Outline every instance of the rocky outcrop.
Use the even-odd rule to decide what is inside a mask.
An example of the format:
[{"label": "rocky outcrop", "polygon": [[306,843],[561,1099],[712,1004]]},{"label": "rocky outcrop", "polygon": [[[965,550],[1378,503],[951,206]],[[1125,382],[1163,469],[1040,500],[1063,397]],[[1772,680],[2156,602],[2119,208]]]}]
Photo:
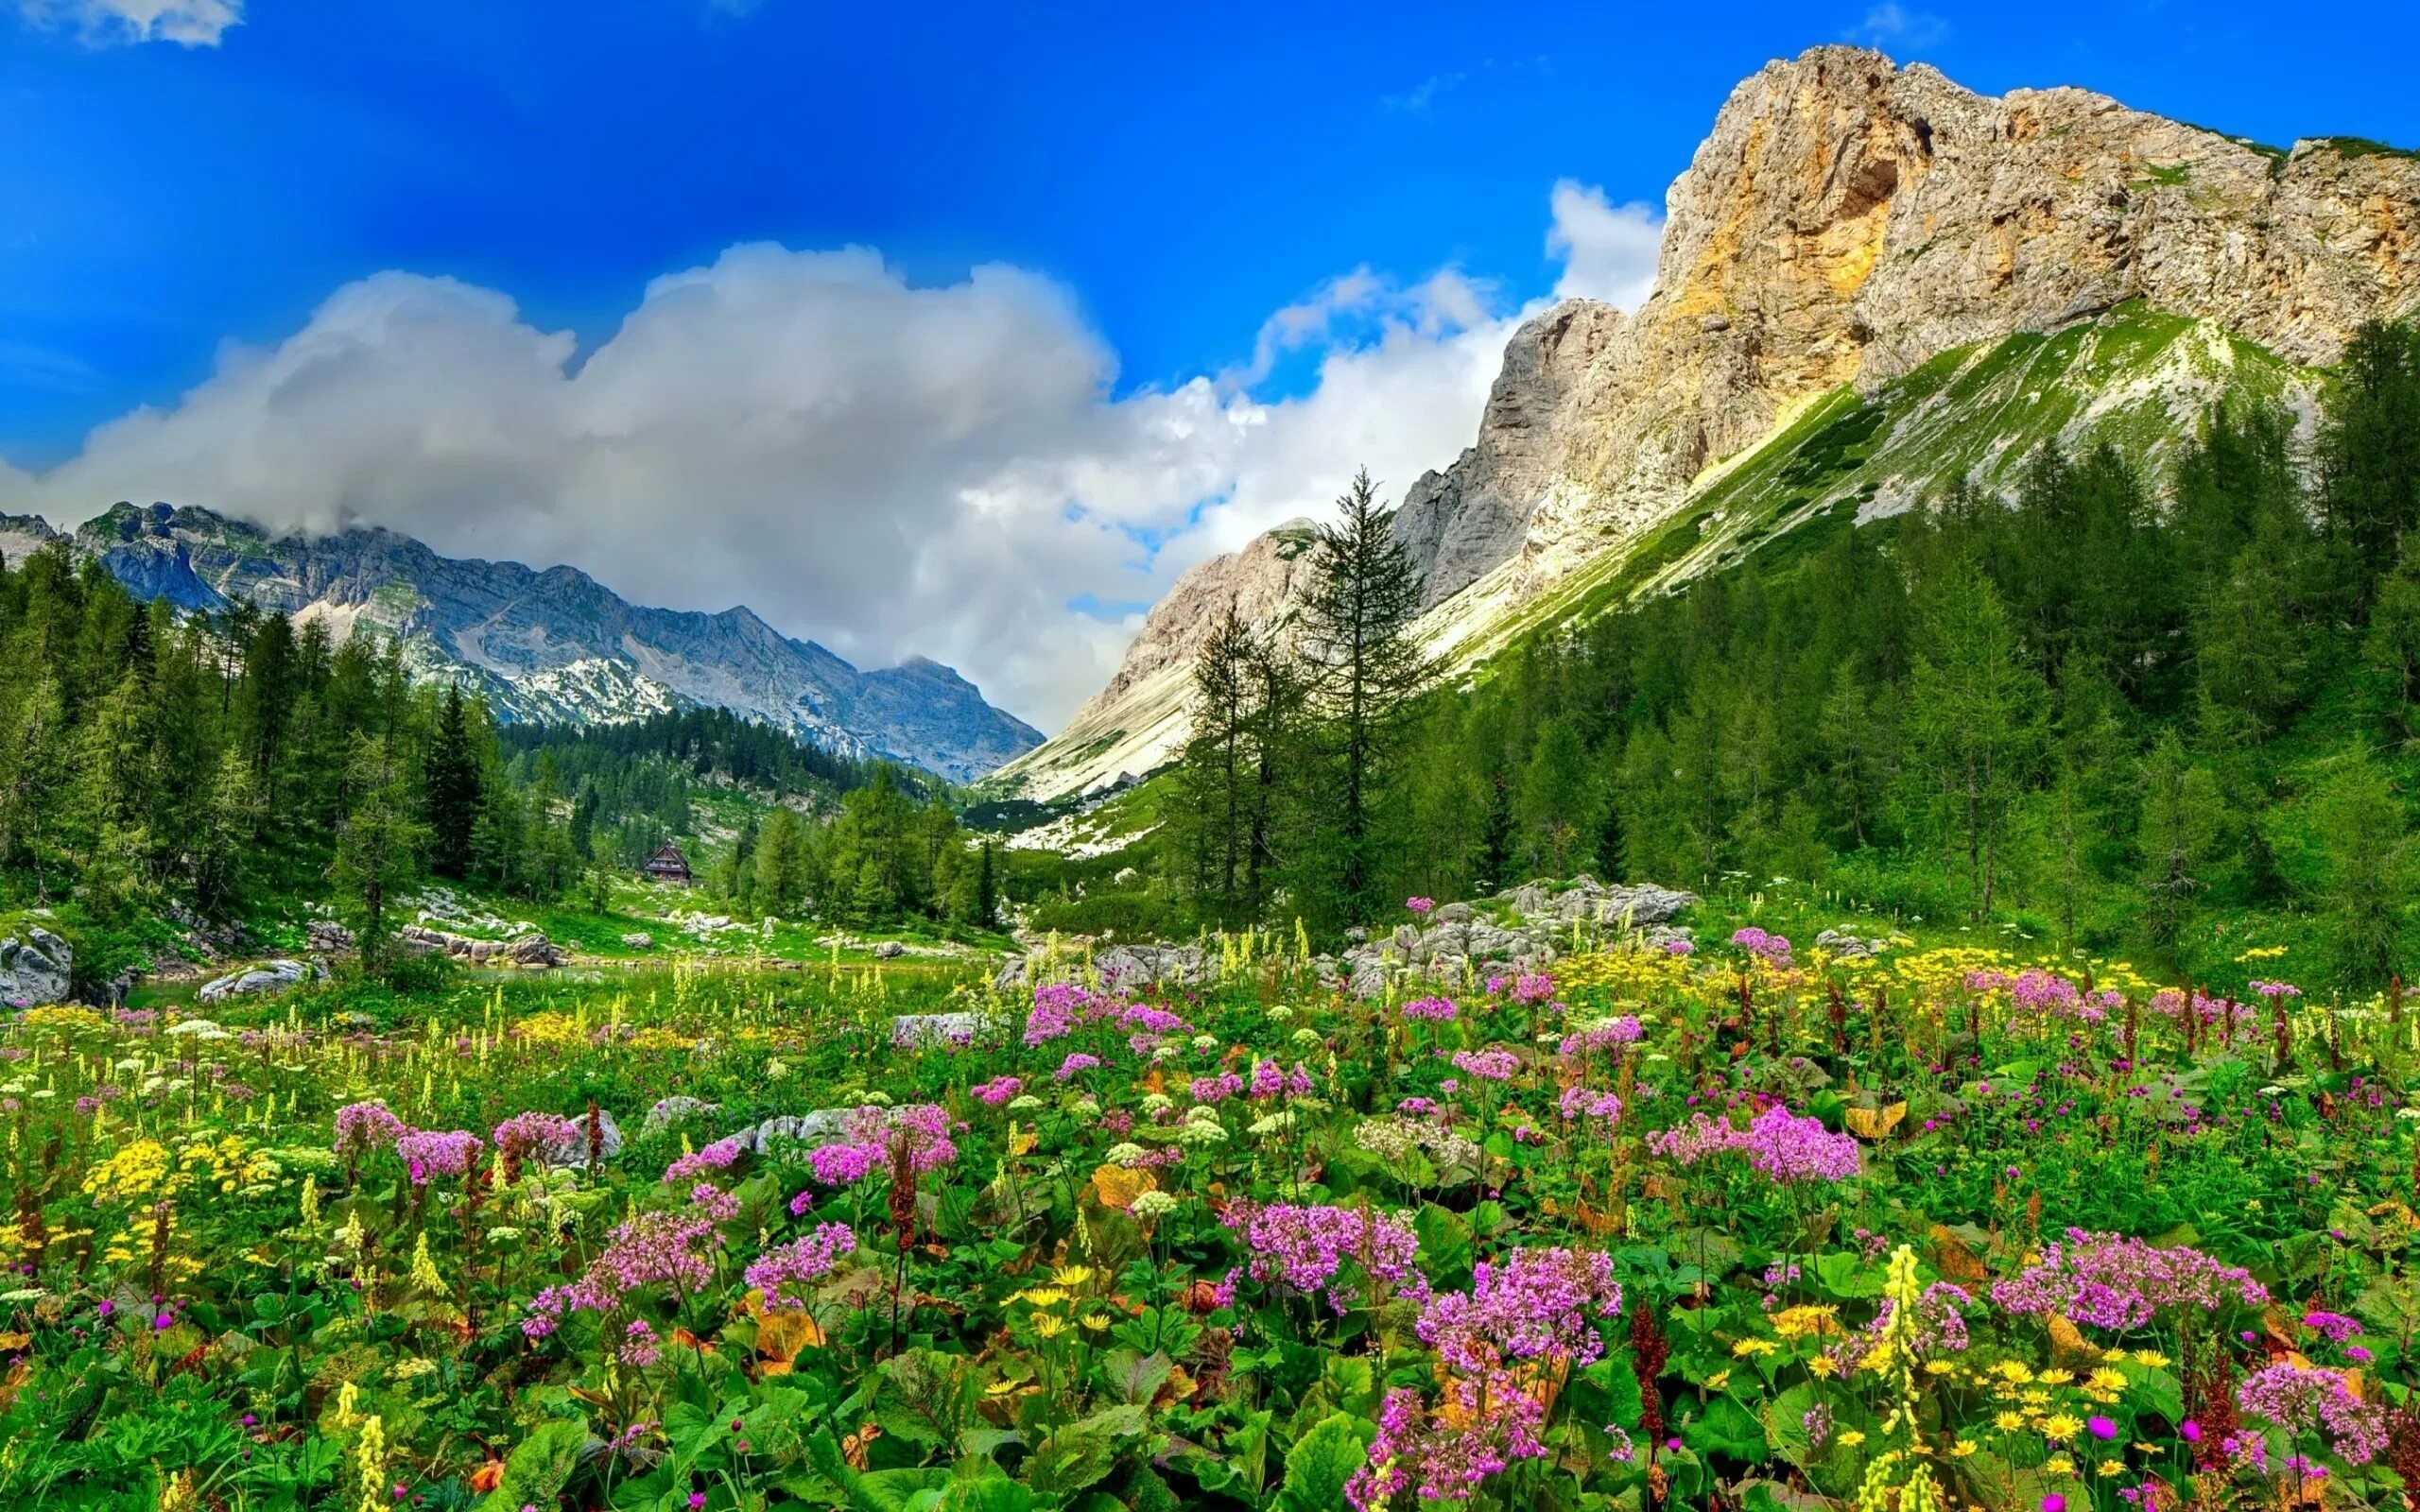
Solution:
[{"label": "rocky outcrop", "polygon": [[2134,110],[2082,89],[2020,90],[1998,99],[1961,88],[1926,64],[1900,68],[1876,52],[1827,46],[1767,67],[1734,90],[1686,172],[1671,187],[1654,291],[1632,319],[1599,306],[1565,304],[1530,322],[1513,341],[1477,445],[1449,470],[1417,484],[1399,527],[1446,595],[1500,565],[1513,576],[1512,592],[1533,591],[1668,514],[1703,469],[1759,443],[1798,405],[1843,383],[1869,388],[1954,347],[2071,324],[2131,300],[2216,324],[2306,366],[2330,364],[2360,322],[2420,310],[2420,158],[2320,139],[2281,153]]},{"label": "rocky outcrop", "polygon": [[1105,988],[1139,991],[1156,988],[1199,985],[1214,976],[1217,963],[1198,945],[1131,943],[1114,945],[1087,960],[1063,955],[1054,973],[1048,969],[1046,950],[1033,949],[1006,960],[994,977],[994,989],[1005,991],[1036,986],[1049,980],[1078,981],[1089,972]]},{"label": "rocky outcrop", "polygon": [[67,941],[47,929],[37,926],[30,929],[25,938],[0,937],[0,1005],[31,1006],[65,1002],[71,990],[73,952]]},{"label": "rocky outcrop", "polygon": [[568,963],[568,955],[540,932],[503,940],[481,939],[441,931],[417,923],[405,925],[396,932],[395,940],[406,949],[422,954],[441,954],[475,965],[510,965],[533,968],[560,967]]},{"label": "rocky outcrop", "polygon": [[[745,607],[708,614],[635,606],[576,569],[443,558],[411,537],[362,526],[321,537],[276,536],[204,508],[119,504],[81,525],[73,537],[79,554],[101,562],[138,597],[165,599],[182,610],[218,610],[239,601],[327,626],[338,641],[364,626],[398,638],[413,675],[476,686],[504,718],[608,724],[690,704],[730,709],[854,756],[899,759],[957,782],[972,781],[1040,742],[1040,732],[985,702],[978,690],[949,668],[919,657],[889,669],[862,671],[819,644],[784,636]],[[14,560],[56,532],[33,517],[0,516],[0,553]]]},{"label": "rocky outcrop", "polygon": [[[1737,86],[1668,197],[1654,290],[1632,315],[1591,301],[1565,301],[1526,321],[1511,339],[1473,444],[1449,467],[1419,477],[1402,499],[1394,527],[1426,577],[1425,627],[1440,652],[1464,662],[1496,649],[1495,634],[1582,571],[1628,548],[1836,389],[1870,393],[1944,352],[2084,323],[2131,302],[2207,324],[2220,367],[2231,338],[2304,368],[2332,362],[2360,323],[2420,314],[2420,155],[2325,138],[2272,149],[2139,112],[2082,89],[2022,90],[1993,98],[1868,50],[1830,46],[1771,64]],[[1173,594],[1153,612],[1120,675],[1066,734],[1014,764],[1036,797],[1070,791],[1184,742],[1185,669],[1215,618],[1216,598]],[[2197,413],[2210,398],[2191,373],[2169,373],[2177,413]],[[1270,548],[1258,542],[1208,567],[1214,579]],[[1944,421],[1988,430],[2006,416]],[[1946,478],[1900,479],[1920,493]]]},{"label": "rocky outcrop", "polygon": [[1492,920],[1465,902],[1439,907],[1427,927],[1407,922],[1386,936],[1353,943],[1340,961],[1322,957],[1322,974],[1335,985],[1363,998],[1380,996],[1391,983],[1461,980],[1465,977],[1545,969],[1579,942],[1593,948],[1618,941],[1652,946],[1689,936],[1669,922],[1698,900],[1694,894],[1650,885],[1607,885],[1582,872],[1564,885],[1541,879],[1495,895],[1503,916]]},{"label": "rocky outcrop", "polygon": [[1230,608],[1250,627],[1283,636],[1304,582],[1316,539],[1312,522],[1299,519],[1262,535],[1238,552],[1214,557],[1186,571],[1148,616],[1109,683],[1080,708],[1058,735],[1000,769],[993,781],[1001,788],[1039,799],[1089,792],[1150,771],[1175,758],[1184,740],[1194,658]]},{"label": "rocky outcrop", "polygon": [[316,963],[309,965],[291,959],[275,959],[219,977],[204,984],[197,991],[198,1002],[216,1003],[234,997],[281,992],[313,977],[325,977],[327,969]]}]

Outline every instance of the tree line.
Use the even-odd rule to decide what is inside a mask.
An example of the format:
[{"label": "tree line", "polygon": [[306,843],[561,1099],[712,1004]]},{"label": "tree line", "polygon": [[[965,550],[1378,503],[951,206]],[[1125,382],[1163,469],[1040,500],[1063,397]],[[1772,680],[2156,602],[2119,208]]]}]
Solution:
[{"label": "tree line", "polygon": [[577,730],[500,726],[484,700],[460,686],[412,679],[399,641],[362,633],[338,641],[326,625],[240,605],[223,612],[179,615],[164,600],[139,601],[98,562],[78,559],[63,540],[0,565],[0,905],[66,908],[105,933],[168,911],[229,919],[280,899],[344,896],[374,956],[406,891],[429,877],[541,902],[584,895],[602,907],[607,870],[633,866],[666,838],[694,833],[699,800],[709,794],[742,794],[748,827],[735,848],[750,899],[787,912],[828,901],[840,917],[872,922],[916,913],[991,915],[990,851],[968,851],[936,780],[836,755],[720,711],[683,710],[627,725]]},{"label": "tree line", "polygon": [[1371,920],[1405,895],[1466,896],[1578,868],[1699,887],[1783,876],[1840,889],[1910,917],[2017,919],[2069,949],[2142,950],[2187,971],[2229,957],[2254,919],[2307,914],[2332,981],[2380,987],[2406,962],[2414,885],[2405,793],[2420,731],[2420,331],[2376,324],[2354,339],[2307,435],[2291,414],[2237,401],[2202,414],[2154,477],[2111,448],[2038,450],[2005,492],[1962,482],[1903,516],[1855,525],[1850,504],[1766,543],[1735,568],[1526,641],[1463,688],[1435,687],[1409,630],[1418,584],[1362,484],[1319,536],[1312,594],[1288,627],[1220,626],[1196,668],[1195,718],[1161,863],[1165,884],[1222,920],[1298,913],[1315,925]]}]

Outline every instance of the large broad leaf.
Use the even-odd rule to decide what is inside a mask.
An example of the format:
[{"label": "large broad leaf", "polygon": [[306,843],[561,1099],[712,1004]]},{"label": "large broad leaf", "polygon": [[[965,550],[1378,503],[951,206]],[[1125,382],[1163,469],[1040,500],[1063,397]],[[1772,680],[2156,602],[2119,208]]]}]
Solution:
[{"label": "large broad leaf", "polygon": [[807,1440],[809,1469],[784,1478],[782,1488],[801,1500],[851,1512],[917,1512],[935,1503],[951,1478],[947,1468],[899,1469],[860,1472],[850,1466],[838,1442],[825,1430]]},{"label": "large broad leaf", "polygon": [[1746,1409],[1728,1397],[1717,1397],[1708,1402],[1703,1416],[1683,1426],[1683,1441],[1702,1455],[1710,1456],[1718,1454],[1747,1463],[1759,1463],[1767,1457],[1768,1449],[1762,1426]]},{"label": "large broad leaf", "polygon": [[589,1436],[585,1423],[565,1419],[543,1424],[510,1452],[499,1486],[480,1503],[480,1512],[517,1512],[525,1505],[551,1506],[556,1503],[560,1490],[575,1469]]},{"label": "large broad leaf", "polygon": [[1108,1353],[1101,1365],[1102,1377],[1112,1395],[1122,1403],[1148,1406],[1173,1371],[1175,1363],[1164,1352],[1141,1353],[1132,1349],[1118,1349]]},{"label": "large broad leaf", "polygon": [[1425,1205],[1414,1214],[1413,1227],[1429,1275],[1438,1286],[1447,1288],[1458,1285],[1471,1274],[1473,1256],[1472,1228],[1461,1216],[1433,1203]]},{"label": "large broad leaf", "polygon": [[1350,1477],[1367,1464],[1367,1446],[1375,1435],[1373,1425],[1340,1413],[1327,1417],[1293,1445],[1285,1457],[1285,1475],[1275,1502],[1276,1512],[1330,1512],[1344,1504],[1344,1485]]},{"label": "large broad leaf", "polygon": [[1056,1430],[1037,1444],[1025,1465],[1025,1480],[1034,1489],[1048,1495],[1068,1496],[1104,1479],[1116,1465],[1120,1452],[1119,1440],[1141,1433],[1148,1422],[1143,1408],[1131,1404],[1110,1408]]},{"label": "large broad leaf", "polygon": [[989,1478],[954,1481],[944,1489],[936,1512],[1032,1512],[1039,1504],[1033,1492],[1023,1485],[994,1474]]}]

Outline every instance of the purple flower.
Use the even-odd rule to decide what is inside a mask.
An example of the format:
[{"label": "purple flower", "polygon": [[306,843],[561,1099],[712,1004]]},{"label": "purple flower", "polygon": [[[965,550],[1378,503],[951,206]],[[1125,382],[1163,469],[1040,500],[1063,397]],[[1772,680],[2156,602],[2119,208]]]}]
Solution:
[{"label": "purple flower", "polygon": [[739,1139],[735,1136],[715,1142],[696,1151],[679,1158],[667,1165],[662,1179],[670,1184],[691,1181],[710,1171],[725,1170],[736,1162],[743,1151]]},{"label": "purple flower", "polygon": [[1411,1000],[1403,1005],[1401,1011],[1406,1019],[1438,1022],[1452,1022],[1458,1017],[1458,1006],[1448,998],[1429,996]]},{"label": "purple flower", "polygon": [[2269,1293],[2242,1268],[2227,1266],[2188,1246],[2156,1247],[2139,1239],[2071,1228],[2064,1241],[2043,1245],[2039,1261],[2013,1279],[1994,1283],[1992,1297],[2000,1307],[2025,1314],[2062,1314],[2078,1322],[2121,1332],[2146,1327],[2160,1310],[2177,1306],[2215,1312],[2233,1301],[2255,1307],[2266,1304]]},{"label": "purple flower", "polygon": [[839,1258],[856,1249],[857,1240],[852,1229],[839,1223],[821,1224],[811,1233],[764,1253],[743,1272],[747,1284],[761,1291],[769,1302],[794,1307],[805,1307],[809,1300],[803,1284],[830,1273]]},{"label": "purple flower", "polygon": [[1721,1152],[1745,1155],[1752,1168],[1780,1180],[1843,1180],[1861,1174],[1861,1156],[1854,1137],[1830,1133],[1817,1118],[1796,1116],[1777,1103],[1755,1116],[1744,1130],[1708,1113],[1695,1113],[1689,1123],[1650,1137],[1650,1146],[1686,1166]]},{"label": "purple flower", "polygon": [[1426,1295],[1426,1280],[1413,1266],[1418,1241],[1407,1218],[1374,1210],[1318,1205],[1277,1204],[1255,1208],[1240,1201],[1230,1206],[1223,1221],[1239,1232],[1250,1258],[1245,1269],[1253,1280],[1265,1283],[1274,1280],[1306,1295],[1322,1296],[1340,1314],[1363,1299],[1357,1280],[1338,1279],[1347,1260],[1354,1262],[1363,1277],[1402,1286],[1413,1296]]},{"label": "purple flower", "polygon": [[1002,1107],[1020,1094],[1025,1087],[1022,1079],[1013,1075],[1003,1075],[975,1086],[972,1090],[974,1095],[988,1107]]}]

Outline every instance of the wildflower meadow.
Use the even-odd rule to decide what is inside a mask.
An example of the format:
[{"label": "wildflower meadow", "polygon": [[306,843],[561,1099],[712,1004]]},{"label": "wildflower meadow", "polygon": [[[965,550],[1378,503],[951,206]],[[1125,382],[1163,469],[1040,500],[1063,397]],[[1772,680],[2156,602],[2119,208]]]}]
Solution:
[{"label": "wildflower meadow", "polygon": [[805,972],[693,966],[612,982],[520,976],[361,1010],[332,988],[198,1014],[59,1005],[22,1010],[0,1038],[12,1219],[1,1231],[0,1496],[9,1505],[152,1508],[1123,1509],[1702,1508],[2088,1509],[2394,1505],[2420,1475],[2412,1076],[2420,1025],[2398,1000],[2322,1004],[2264,974],[2231,992],[2167,988],[2111,963],[2053,970],[1963,947],[1832,955],[1754,927],[1703,948],[1604,942],[1537,971],[1360,999],[1322,988],[1299,954],[1262,935],[1227,939],[1213,987],[1130,988],[1069,952],[1039,987],[1010,991],[865,967]]}]

